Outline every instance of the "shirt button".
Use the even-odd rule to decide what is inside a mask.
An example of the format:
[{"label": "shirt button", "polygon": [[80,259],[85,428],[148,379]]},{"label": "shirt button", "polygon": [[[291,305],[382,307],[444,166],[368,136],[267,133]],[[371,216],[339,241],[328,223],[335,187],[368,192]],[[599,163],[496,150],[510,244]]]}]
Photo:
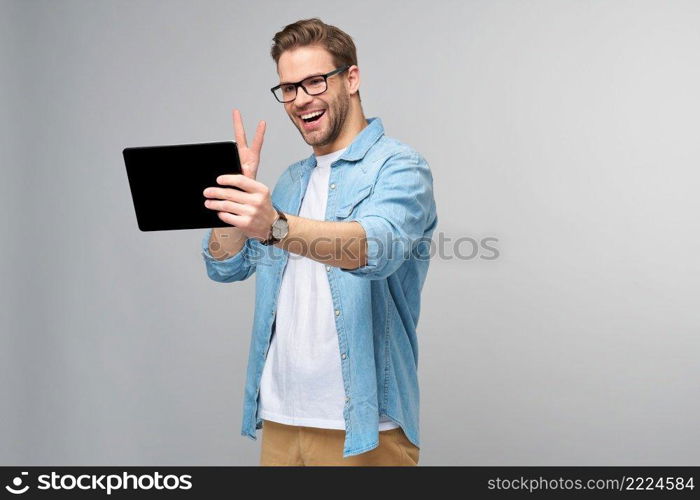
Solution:
[{"label": "shirt button", "polygon": [[330,187],[331,189],[335,189],[336,186],[335,183],[331,183],[333,184],[330,184]]},{"label": "shirt button", "polygon": [[347,396],[345,398],[345,402],[349,402],[350,398],[351,397]]},{"label": "shirt button", "polygon": [[342,359],[346,359],[347,357],[347,356],[344,352],[341,356]]},{"label": "shirt button", "polygon": [[332,266],[326,265],[325,268],[327,272],[330,271],[331,267]]},{"label": "shirt button", "polygon": [[340,315],[340,310],[338,309],[335,310],[335,315],[338,316]]}]

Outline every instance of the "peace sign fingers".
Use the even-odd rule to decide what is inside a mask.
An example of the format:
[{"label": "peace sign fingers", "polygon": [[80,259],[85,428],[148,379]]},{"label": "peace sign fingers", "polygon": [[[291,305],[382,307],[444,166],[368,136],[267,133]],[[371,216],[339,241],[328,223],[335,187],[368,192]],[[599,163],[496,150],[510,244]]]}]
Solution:
[{"label": "peace sign fingers", "polygon": [[241,115],[239,109],[233,109],[233,121],[235,137],[244,175],[254,179],[256,178],[266,126],[265,122],[261,120],[258,124],[253,142],[252,147],[248,146],[244,127]]}]

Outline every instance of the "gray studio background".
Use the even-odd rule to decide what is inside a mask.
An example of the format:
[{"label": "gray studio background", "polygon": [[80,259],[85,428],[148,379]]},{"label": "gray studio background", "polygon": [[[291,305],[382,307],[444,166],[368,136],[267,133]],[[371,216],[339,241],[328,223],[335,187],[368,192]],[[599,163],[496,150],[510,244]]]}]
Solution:
[{"label": "gray studio background", "polygon": [[145,233],[138,231],[121,153],[125,146],[232,140],[231,108],[240,107],[250,138],[259,119],[269,123],[258,178],[272,187],[285,166],[312,153],[268,90],[278,79],[269,52],[271,36],[289,22],[315,15],[346,30],[357,43],[365,115],[382,117],[387,134],[410,144],[427,158],[433,171],[441,233],[446,237],[497,238],[498,259],[435,258],[427,278],[420,321],[421,465],[697,465],[700,461],[700,307],[699,221],[700,7],[695,1],[534,1],[328,2],[164,1],[4,1],[0,4],[2,219],[0,377],[0,465],[256,465],[260,444],[240,435],[242,394],[253,313],[254,280],[224,285],[208,280],[199,249],[204,230]]}]

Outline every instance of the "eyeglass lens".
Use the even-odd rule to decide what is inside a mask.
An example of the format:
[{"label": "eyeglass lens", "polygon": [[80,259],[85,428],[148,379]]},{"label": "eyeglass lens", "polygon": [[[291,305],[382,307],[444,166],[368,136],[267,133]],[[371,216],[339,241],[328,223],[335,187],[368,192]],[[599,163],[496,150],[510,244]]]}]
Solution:
[{"label": "eyeglass lens", "polygon": [[[326,89],[326,80],[321,76],[316,76],[305,79],[301,84],[309,95],[317,95],[323,93]],[[275,93],[278,99],[284,102],[295,100],[298,89],[294,84],[286,84],[276,89]]]}]

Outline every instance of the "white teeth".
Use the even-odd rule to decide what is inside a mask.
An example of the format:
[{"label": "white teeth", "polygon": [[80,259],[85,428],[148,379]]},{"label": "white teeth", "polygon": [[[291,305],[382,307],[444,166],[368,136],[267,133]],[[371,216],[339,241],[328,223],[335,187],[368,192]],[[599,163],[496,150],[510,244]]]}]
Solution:
[{"label": "white teeth", "polygon": [[305,115],[301,115],[301,118],[304,119],[308,119],[319,115],[323,113],[323,110],[319,111],[318,111],[310,113]]}]

